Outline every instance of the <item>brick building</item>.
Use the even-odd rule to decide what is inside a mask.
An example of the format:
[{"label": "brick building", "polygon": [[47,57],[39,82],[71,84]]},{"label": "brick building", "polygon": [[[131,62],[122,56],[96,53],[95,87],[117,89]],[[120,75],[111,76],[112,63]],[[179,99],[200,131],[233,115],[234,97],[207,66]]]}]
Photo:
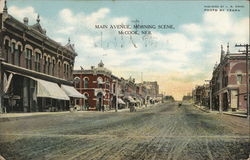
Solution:
[{"label": "brick building", "polygon": [[5,0],[4,10],[0,14],[0,85],[0,112],[25,112],[48,111],[68,110],[71,103],[76,97],[81,98],[81,95],[73,88],[72,81],[73,80],[72,73],[75,58],[77,54],[74,49],[74,46],[69,42],[64,46],[63,46],[50,38],[46,35],[46,31],[40,24],[40,20],[38,15],[36,24],[30,25],[26,16],[21,22],[9,15]]},{"label": "brick building", "polygon": [[105,109],[111,109],[113,105],[112,103],[114,103],[113,97],[115,96],[116,88],[116,80],[119,79],[112,75],[112,72],[106,68],[104,66],[103,62],[101,61],[98,65],[97,67],[93,66],[88,70],[83,69],[79,70],[74,70],[73,73],[74,79],[78,79],[77,83],[75,83],[75,87],[79,92],[87,97],[87,99],[83,101],[82,99],[76,103],[82,106],[86,106],[89,110],[100,110],[103,105]]},{"label": "brick building", "polygon": [[211,82],[212,88],[213,109],[226,111],[229,110],[235,111],[236,110],[246,110],[246,75],[246,55],[241,53],[230,53],[229,49],[229,45],[228,43],[226,54],[222,47],[224,46],[221,46],[221,54],[220,63],[215,65]]},{"label": "brick building", "polygon": [[[196,86],[194,90],[193,91],[193,100],[195,104],[201,105],[209,107],[210,90],[210,85],[208,84],[203,84],[205,85],[200,85]],[[184,97],[187,98],[188,98],[188,96]]]}]

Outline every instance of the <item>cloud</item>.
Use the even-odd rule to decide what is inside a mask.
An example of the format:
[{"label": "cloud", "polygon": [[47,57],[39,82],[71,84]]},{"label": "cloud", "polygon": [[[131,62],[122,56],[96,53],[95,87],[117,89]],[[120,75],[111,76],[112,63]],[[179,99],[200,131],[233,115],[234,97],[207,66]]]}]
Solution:
[{"label": "cloud", "polygon": [[[74,42],[78,56],[76,59],[75,67],[84,66],[84,68],[88,68],[93,65],[97,65],[101,58],[104,62],[106,67],[113,71],[118,76],[123,76],[126,78],[132,75],[139,81],[142,71],[145,79],[146,80],[157,80],[163,91],[165,88],[167,92],[179,97],[190,90],[198,83],[204,83],[204,79],[209,79],[215,63],[220,57],[220,45],[229,42],[231,47],[236,43],[249,43],[249,17],[239,19],[229,12],[204,12],[202,19],[199,23],[190,22],[176,27],[176,31],[164,32],[157,30],[152,31],[152,35],[143,36],[133,35],[119,35],[116,30],[107,30],[95,29],[96,24],[104,25],[117,24],[130,24],[133,17],[119,16],[113,15],[112,10],[108,8],[99,8],[91,13],[77,12],[69,8],[64,8],[56,14],[53,21],[51,16],[47,18],[46,26],[50,36],[63,44],[67,42],[68,36]],[[26,16],[35,21],[37,14],[33,7],[19,8],[15,6],[11,6],[9,10],[11,14],[21,20]],[[229,49],[233,52],[236,50],[232,47]]]},{"label": "cloud", "polygon": [[[9,6],[8,12],[13,16],[18,19],[18,20],[23,21],[24,16],[25,17],[28,17],[29,18],[29,22],[30,22],[34,23],[36,20],[38,14],[32,6],[29,6],[24,8],[20,8],[16,6],[11,6],[10,8]],[[42,19],[41,16],[40,19]]]}]

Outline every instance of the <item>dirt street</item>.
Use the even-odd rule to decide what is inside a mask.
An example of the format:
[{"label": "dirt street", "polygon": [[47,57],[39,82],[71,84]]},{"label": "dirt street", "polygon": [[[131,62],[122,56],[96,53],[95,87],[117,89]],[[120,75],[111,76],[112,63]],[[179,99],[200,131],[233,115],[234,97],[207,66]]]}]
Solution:
[{"label": "dirt street", "polygon": [[128,112],[91,112],[71,113],[22,117],[0,118],[0,154],[8,160],[49,159],[76,160],[80,159],[87,160],[162,160],[213,160],[228,159],[232,160],[247,159],[250,152],[249,125],[246,118],[235,117],[227,115],[221,115],[203,112],[191,105],[183,105],[179,108],[176,102],[172,104],[161,104],[132,113]]}]

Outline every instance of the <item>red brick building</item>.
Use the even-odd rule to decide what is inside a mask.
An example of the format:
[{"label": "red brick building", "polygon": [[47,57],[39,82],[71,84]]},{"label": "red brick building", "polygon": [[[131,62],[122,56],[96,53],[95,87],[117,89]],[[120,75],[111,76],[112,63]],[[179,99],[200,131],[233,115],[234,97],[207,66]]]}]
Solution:
[{"label": "red brick building", "polygon": [[40,22],[39,15],[38,15],[36,24],[30,25],[27,17],[24,18],[22,23],[10,15],[9,15],[7,10],[6,0],[5,5],[2,13],[0,13],[0,91],[0,112],[25,112],[50,111],[69,110],[70,100],[73,101],[75,96],[80,96],[73,87],[72,79],[73,80],[72,72],[74,65],[74,61],[77,54],[74,49],[74,46],[69,42],[64,46],[63,46],[50,38],[46,35],[46,30],[41,27]]},{"label": "red brick building", "polygon": [[76,103],[82,106],[86,106],[89,110],[100,110],[102,106],[106,109],[108,109],[112,108],[113,104],[112,103],[115,91],[116,86],[116,83],[113,78],[112,73],[111,71],[105,68],[103,62],[101,61],[98,65],[97,67],[92,66],[91,69],[87,70],[83,69],[79,70],[75,70],[73,71],[73,75],[75,80],[78,79],[77,82],[79,83],[75,83],[75,87],[79,92],[87,97],[87,99],[83,101],[82,99]]},{"label": "red brick building", "polygon": [[211,82],[212,88],[213,109],[215,109],[219,110],[219,109],[227,111],[228,110],[242,110],[247,111],[246,104],[246,55],[241,53],[230,53],[229,49],[229,45],[227,45],[227,52],[223,51],[223,46],[221,46],[221,54],[220,63],[215,65]]}]

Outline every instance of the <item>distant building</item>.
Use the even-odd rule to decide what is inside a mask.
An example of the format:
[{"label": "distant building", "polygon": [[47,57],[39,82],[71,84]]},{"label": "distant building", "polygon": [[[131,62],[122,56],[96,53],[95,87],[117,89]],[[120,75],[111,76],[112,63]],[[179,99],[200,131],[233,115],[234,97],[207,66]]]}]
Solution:
[{"label": "distant building", "polygon": [[241,53],[230,53],[229,49],[229,45],[227,45],[227,49],[226,54],[222,47],[224,46],[221,46],[221,54],[220,63],[215,65],[211,82],[212,88],[213,109],[217,109],[218,110],[220,109],[225,111],[230,110],[246,110],[246,75],[246,55]]},{"label": "distant building", "polygon": [[149,81],[145,81],[141,84],[143,84],[143,86],[145,86],[147,90],[147,96],[154,99],[154,98],[158,97],[159,93],[159,86],[157,82],[158,81],[152,81],[154,82]]},{"label": "distant building", "polygon": [[74,49],[74,46],[69,42],[64,46],[63,46],[50,38],[46,35],[46,31],[40,24],[39,14],[35,24],[31,25],[30,26],[28,18],[25,17],[22,23],[10,15],[9,16],[7,6],[5,0],[5,4],[2,13],[0,13],[0,83],[0,112],[25,112],[48,111],[53,111],[68,110],[70,105],[74,105],[74,98],[82,98],[80,93],[79,93],[73,88],[72,81],[73,79],[72,74],[75,58],[77,54]]}]

